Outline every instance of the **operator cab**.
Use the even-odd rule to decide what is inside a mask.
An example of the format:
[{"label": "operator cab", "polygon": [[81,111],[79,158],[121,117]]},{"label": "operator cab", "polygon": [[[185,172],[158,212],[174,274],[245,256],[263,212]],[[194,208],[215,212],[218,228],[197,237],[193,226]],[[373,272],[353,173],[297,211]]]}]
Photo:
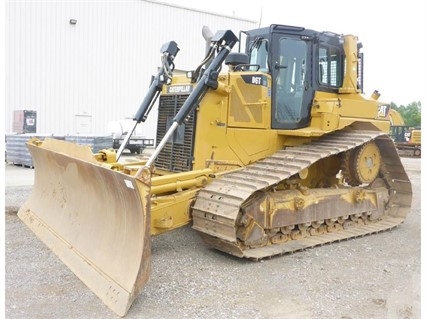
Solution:
[{"label": "operator cab", "polygon": [[250,70],[268,73],[272,79],[271,91],[272,105],[272,129],[296,129],[309,126],[312,102],[316,91],[338,93],[343,82],[344,68],[344,50],[341,36],[333,33],[323,32],[322,33],[300,27],[277,25],[271,25],[270,27],[247,31],[246,49],[249,59]]}]

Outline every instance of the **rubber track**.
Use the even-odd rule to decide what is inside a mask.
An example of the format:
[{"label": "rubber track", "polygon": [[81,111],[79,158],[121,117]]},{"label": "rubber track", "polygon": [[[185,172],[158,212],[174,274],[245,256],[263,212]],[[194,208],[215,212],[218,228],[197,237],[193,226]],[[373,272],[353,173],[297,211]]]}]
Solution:
[{"label": "rubber track", "polygon": [[[371,131],[342,130],[325,136],[306,144],[281,150],[263,160],[250,165],[243,169],[229,173],[215,180],[200,191],[193,207],[193,228],[199,231],[206,243],[215,248],[240,257],[259,259],[271,256],[288,253],[328,243],[379,232],[393,228],[402,223],[410,210],[412,196],[411,183],[405,171],[393,142],[387,135],[381,132]],[[309,237],[252,249],[241,248],[236,237],[236,224],[241,205],[256,191],[269,187],[298,173],[321,159],[344,152],[366,143],[375,139],[382,155],[382,164],[381,171],[389,187],[391,197],[384,217],[375,223]]]}]

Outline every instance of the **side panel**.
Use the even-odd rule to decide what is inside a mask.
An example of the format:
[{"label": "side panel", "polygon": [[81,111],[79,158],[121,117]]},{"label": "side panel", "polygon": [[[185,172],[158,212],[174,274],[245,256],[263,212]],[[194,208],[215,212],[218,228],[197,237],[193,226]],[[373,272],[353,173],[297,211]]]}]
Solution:
[{"label": "side panel", "polygon": [[229,110],[228,121],[228,127],[257,128],[265,129],[270,128],[270,124],[271,114],[270,110],[271,100],[271,80],[269,75],[257,73],[239,72],[230,75],[230,82],[231,90]]},{"label": "side panel", "polygon": [[270,77],[264,74],[249,72],[233,72],[220,77],[219,90],[209,90],[197,110],[197,126],[195,134],[194,163],[193,169],[200,169],[208,167],[218,170],[226,170],[244,166],[273,153],[283,145],[281,140],[285,137],[278,137],[275,130],[270,130],[270,91],[269,87]]}]

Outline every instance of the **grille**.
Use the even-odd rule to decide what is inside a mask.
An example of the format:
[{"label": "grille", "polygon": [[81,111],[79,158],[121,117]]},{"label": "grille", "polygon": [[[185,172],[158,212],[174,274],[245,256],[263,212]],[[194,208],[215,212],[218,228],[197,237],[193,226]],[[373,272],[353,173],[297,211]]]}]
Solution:
[{"label": "grille", "polygon": [[[192,111],[185,122],[180,125],[158,156],[154,165],[158,168],[174,172],[182,172],[192,170],[193,150],[193,144],[195,128],[195,112]],[[157,146],[162,140],[170,126],[172,125],[174,117],[187,99],[188,95],[165,95],[160,96],[158,120],[157,125],[157,133],[156,140]]]}]

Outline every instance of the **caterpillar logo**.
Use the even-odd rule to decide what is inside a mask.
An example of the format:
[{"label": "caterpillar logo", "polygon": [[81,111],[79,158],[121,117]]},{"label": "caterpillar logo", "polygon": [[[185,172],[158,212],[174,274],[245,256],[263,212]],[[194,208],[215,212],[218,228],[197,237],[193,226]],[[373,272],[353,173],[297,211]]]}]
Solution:
[{"label": "caterpillar logo", "polygon": [[193,86],[191,85],[173,85],[175,86],[171,86],[167,87],[167,93],[170,94],[188,94],[192,92]]}]

